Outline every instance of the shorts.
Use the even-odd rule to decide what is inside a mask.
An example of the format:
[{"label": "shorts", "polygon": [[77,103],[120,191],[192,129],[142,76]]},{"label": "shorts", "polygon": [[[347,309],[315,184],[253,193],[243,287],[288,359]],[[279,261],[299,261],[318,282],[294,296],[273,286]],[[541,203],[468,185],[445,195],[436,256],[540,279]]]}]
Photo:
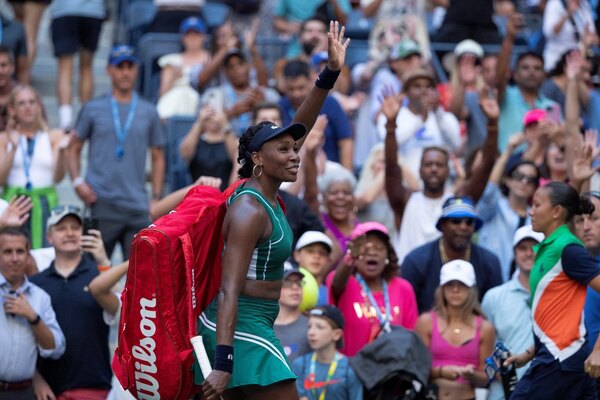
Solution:
[{"label": "shorts", "polygon": [[[279,311],[279,301],[245,296],[239,296],[238,303],[238,318],[234,335],[234,369],[228,388],[250,385],[267,386],[277,382],[296,379],[289,366],[288,360],[282,347],[273,330],[273,325]],[[198,322],[198,333],[202,336],[209,360],[213,363],[216,345],[216,328],[217,300],[216,297],[201,315]],[[201,384],[204,378],[196,361],[194,370],[196,384]]]},{"label": "shorts", "polygon": [[82,48],[94,53],[97,48],[103,20],[98,18],[75,16],[64,16],[52,20],[51,27],[51,32],[54,49],[54,54],[56,57],[75,54]]},{"label": "shorts", "polygon": [[540,363],[532,364],[525,374],[519,382],[510,398],[510,400],[586,400],[597,400],[595,380],[583,372],[562,371],[558,360],[549,364],[544,364]]}]

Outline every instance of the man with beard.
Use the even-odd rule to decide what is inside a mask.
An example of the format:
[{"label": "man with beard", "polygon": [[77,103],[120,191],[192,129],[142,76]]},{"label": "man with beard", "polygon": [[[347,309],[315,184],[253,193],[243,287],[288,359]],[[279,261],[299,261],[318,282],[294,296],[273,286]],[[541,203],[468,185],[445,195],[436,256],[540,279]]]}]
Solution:
[{"label": "man with beard", "polygon": [[[513,249],[514,261],[518,271],[509,281],[488,291],[483,298],[481,306],[485,316],[494,327],[497,341],[503,343],[514,354],[520,354],[533,345],[532,322],[532,316],[530,304],[530,291],[529,278],[535,258],[534,246],[544,239],[544,234],[533,231],[531,225],[526,225],[516,230],[513,239]],[[505,398],[501,381],[495,380],[490,387],[489,400],[501,400]],[[521,368],[517,370],[518,379],[523,376],[528,368]]]},{"label": "man with beard", "polygon": [[[438,238],[440,234],[435,228],[437,219],[442,214],[442,203],[455,194],[445,188],[449,175],[449,154],[445,148],[437,146],[428,146],[423,148],[418,172],[423,182],[423,191],[413,192],[405,186],[402,168],[398,164],[398,147],[396,135],[397,120],[403,101],[402,96],[387,94],[384,99],[381,110],[382,116],[385,120],[385,161],[386,165],[385,176],[385,184],[387,196],[395,216],[395,224],[397,232],[392,239],[400,264],[409,252],[430,241]],[[466,179],[454,190],[456,194],[469,196],[476,201],[481,197],[494,164],[497,142],[497,120],[499,112],[497,102],[492,98],[483,98],[480,102],[483,112],[488,116],[487,135],[481,153],[480,161],[473,163],[472,170]]]},{"label": "man with beard", "polygon": [[453,260],[460,259],[468,261],[473,265],[475,272],[479,301],[489,289],[502,284],[500,264],[498,259],[495,255],[481,247],[471,243],[472,235],[482,226],[482,221],[476,212],[471,199],[465,196],[448,198],[444,204],[441,216],[435,227],[442,232],[442,237],[417,248],[407,255],[402,265],[402,276],[412,284],[416,294],[419,313],[429,311],[433,305],[435,289],[439,286],[439,278],[441,266]]},{"label": "man with beard", "polygon": [[522,131],[522,122],[525,115],[530,109],[546,109],[558,106],[555,102],[542,95],[540,89],[545,79],[544,64],[542,56],[534,52],[525,52],[518,56],[513,74],[514,86],[508,86],[510,65],[515,37],[525,24],[523,14],[513,14],[508,21],[505,38],[502,43],[502,49],[498,59],[496,70],[496,86],[500,105],[499,132],[498,149],[504,152],[510,136]]}]

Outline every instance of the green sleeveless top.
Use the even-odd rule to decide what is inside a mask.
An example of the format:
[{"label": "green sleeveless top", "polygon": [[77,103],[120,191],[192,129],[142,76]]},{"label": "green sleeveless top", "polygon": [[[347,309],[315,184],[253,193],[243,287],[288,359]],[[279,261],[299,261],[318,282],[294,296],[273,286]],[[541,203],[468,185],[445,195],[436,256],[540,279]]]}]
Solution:
[{"label": "green sleeveless top", "polygon": [[293,234],[282,209],[278,202],[275,208],[266,200],[261,193],[252,188],[245,187],[241,187],[228,199],[228,205],[230,205],[238,198],[243,195],[249,195],[253,196],[263,205],[267,212],[271,221],[272,227],[272,233],[266,241],[254,249],[246,278],[252,280],[274,281],[283,279],[284,263],[289,257],[292,250]]}]

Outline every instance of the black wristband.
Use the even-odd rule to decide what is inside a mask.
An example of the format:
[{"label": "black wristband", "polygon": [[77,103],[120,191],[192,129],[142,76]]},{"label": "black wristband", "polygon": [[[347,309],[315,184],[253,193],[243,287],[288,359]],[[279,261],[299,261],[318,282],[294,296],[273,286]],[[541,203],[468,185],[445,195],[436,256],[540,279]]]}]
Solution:
[{"label": "black wristband", "polygon": [[41,318],[39,314],[36,314],[36,318],[32,321],[28,321],[30,325],[34,326],[35,325],[39,324],[39,323],[41,320]]},{"label": "black wristband", "polygon": [[229,373],[231,374],[233,371],[233,347],[228,345],[217,345],[216,347],[215,356],[214,369],[217,370]]},{"label": "black wristband", "polygon": [[340,73],[340,70],[336,71],[332,71],[326,66],[320,73],[315,83],[316,86],[322,89],[326,89],[327,90],[332,89]]}]

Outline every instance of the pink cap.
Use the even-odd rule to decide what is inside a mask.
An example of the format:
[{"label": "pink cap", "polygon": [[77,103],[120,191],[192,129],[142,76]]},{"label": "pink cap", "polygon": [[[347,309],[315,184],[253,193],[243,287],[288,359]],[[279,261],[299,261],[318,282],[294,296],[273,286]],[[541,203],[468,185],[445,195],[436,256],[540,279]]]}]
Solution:
[{"label": "pink cap", "polygon": [[363,235],[369,232],[376,231],[382,233],[389,238],[389,233],[387,228],[383,224],[376,222],[364,222],[366,223],[361,223],[356,226],[353,230],[351,234],[351,239],[354,239],[359,236]]},{"label": "pink cap", "polygon": [[527,126],[532,123],[536,123],[546,118],[547,114],[545,110],[539,109],[535,109],[528,111],[525,115],[523,121],[523,126]]}]

